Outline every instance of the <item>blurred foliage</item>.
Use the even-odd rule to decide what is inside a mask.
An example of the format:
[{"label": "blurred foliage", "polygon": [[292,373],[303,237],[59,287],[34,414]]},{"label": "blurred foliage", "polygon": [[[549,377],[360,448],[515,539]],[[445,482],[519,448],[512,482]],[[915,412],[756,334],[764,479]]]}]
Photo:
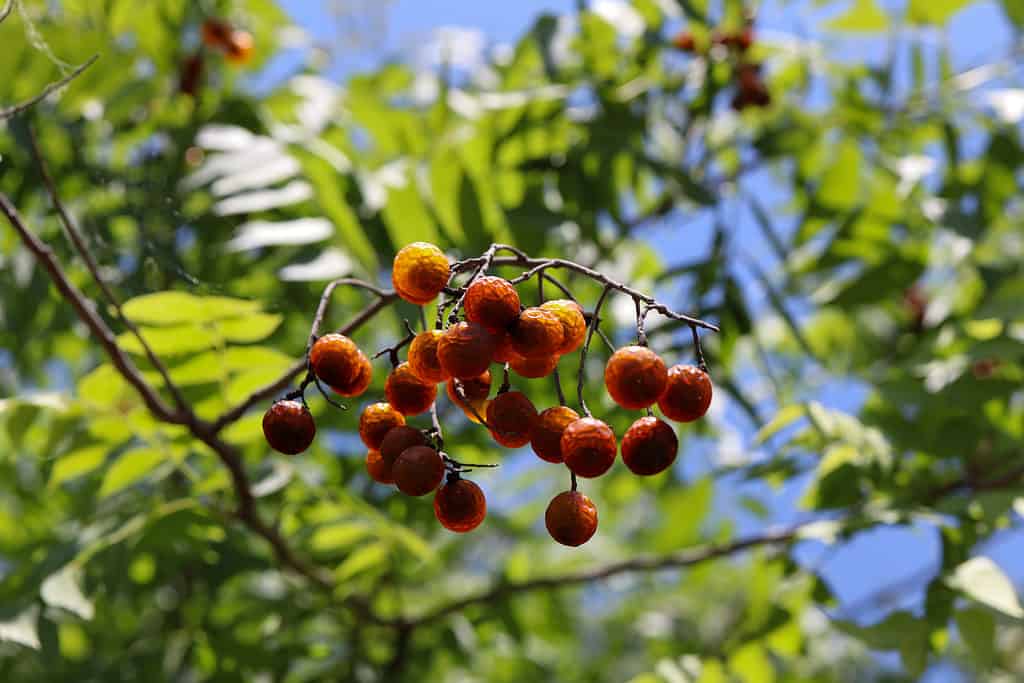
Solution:
[{"label": "blurred foliage", "polygon": [[[0,104],[24,102],[96,53],[100,60],[69,86],[0,128],[0,186],[90,297],[99,293],[61,235],[27,142],[32,124],[62,195],[127,309],[200,416],[211,419],[281,373],[301,353],[323,281],[346,274],[385,282],[393,251],[410,240],[429,239],[461,258],[500,240],[544,256],[568,255],[722,325],[705,348],[724,411],[708,424],[680,429],[684,467],[643,482],[618,468],[586,486],[600,508],[601,531],[580,551],[555,547],[539,523],[546,501],[566,483],[529,454],[498,454],[485,434],[444,403],[441,414],[456,458],[501,461],[506,467],[478,476],[491,501],[486,525],[465,539],[440,531],[430,505],[370,484],[353,430],[359,410],[342,413],[312,400],[321,436],[308,454],[289,460],[267,452],[255,409],[224,431],[243,451],[263,511],[298,550],[335,574],[341,587],[332,599],[282,571],[267,548],[228,518],[232,484],[216,458],[183,427],[159,423],[106,359],[10,229],[0,237],[0,679],[12,681],[525,681],[629,681],[635,683],[908,681],[942,661],[980,680],[1020,680],[1023,611],[1010,580],[979,546],[1018,520],[1024,459],[1024,206],[1020,199],[1024,91],[1014,70],[1020,55],[958,75],[945,42],[929,40],[973,0],[909,0],[898,15],[876,0],[819,1],[830,40],[850,35],[897,46],[881,66],[832,59],[827,42],[759,34],[746,57],[717,46],[706,55],[682,54],[670,41],[683,27],[703,42],[744,22],[740,0],[605,1],[572,17],[541,16],[512,48],[422,68],[396,61],[336,83],[323,74],[323,47],[302,36],[274,0],[15,1],[0,38]],[[762,550],[685,570],[628,575],[582,587],[511,594],[417,628],[403,650],[390,629],[364,624],[336,600],[356,594],[385,614],[419,614],[492,582],[515,582],[736,537],[741,522],[771,523],[774,490],[799,484],[801,514],[816,522],[785,552]],[[940,540],[940,565],[915,585],[925,603],[869,622],[845,612],[800,548],[835,549],[873,527],[914,524]],[[241,67],[201,44],[199,27],[211,15],[252,32],[256,57]],[[738,69],[743,61],[763,62],[771,106],[732,111]],[[354,334],[363,348],[378,349],[402,335],[400,320],[417,314],[404,303]],[[595,347],[587,373],[592,406],[621,434],[632,418],[598,395],[606,349]],[[693,359],[688,328],[651,322],[652,344],[674,362]],[[719,440],[755,433],[734,456],[698,472],[687,463]],[[327,321],[337,327],[362,305],[363,294],[338,290]],[[697,261],[678,263],[661,239],[710,245]],[[183,64],[198,54],[204,67],[194,95],[182,92]],[[1017,0],[1002,0],[1004,27],[1018,37],[1024,18]],[[160,379],[127,333],[118,339],[157,387]],[[630,306],[609,316],[619,343],[632,335]],[[815,393],[830,384],[855,397],[841,407],[824,404]],[[557,402],[549,382],[528,388],[539,407]],[[580,300],[593,302],[599,291],[592,282],[569,280]],[[737,233],[740,221],[761,237],[754,255]],[[382,367],[367,397],[382,394]]]}]

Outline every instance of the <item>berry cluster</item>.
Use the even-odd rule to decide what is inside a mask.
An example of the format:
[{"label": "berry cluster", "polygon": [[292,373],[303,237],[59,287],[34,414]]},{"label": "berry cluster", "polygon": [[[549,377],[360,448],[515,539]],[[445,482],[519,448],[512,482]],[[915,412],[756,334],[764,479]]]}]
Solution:
[{"label": "berry cluster", "polygon": [[[551,536],[563,545],[578,546],[590,539],[597,529],[597,509],[591,500],[577,489],[577,479],[603,476],[613,465],[621,447],[611,426],[591,415],[582,397],[584,360],[606,296],[614,288],[632,295],[637,305],[637,344],[617,349],[607,363],[603,377],[609,396],[622,408],[647,411],[622,435],[622,461],[635,474],[647,476],[665,471],[677,459],[678,443],[674,428],[651,412],[655,403],[666,419],[685,423],[704,416],[712,399],[712,384],[703,364],[696,327],[715,327],[673,312],[656,301],[575,263],[561,260],[537,261],[510,247],[501,247],[516,254],[510,262],[534,267],[512,280],[485,274],[495,261],[496,244],[483,257],[450,263],[438,246],[420,242],[403,247],[395,257],[392,273],[394,289],[402,299],[421,306],[447,295],[438,305],[436,329],[414,333],[373,357],[388,356],[393,366],[384,384],[385,401],[366,405],[359,419],[359,436],[367,448],[366,469],[375,482],[394,485],[406,495],[421,496],[434,492],[435,516],[445,528],[458,532],[471,531],[485,519],[486,501],[481,488],[461,475],[474,468],[491,466],[458,462],[445,453],[436,407],[438,384],[445,383],[447,397],[473,421],[487,428],[495,442],[510,449],[528,446],[545,462],[564,464],[571,474],[572,488],[556,496],[548,506],[544,520]],[[315,424],[302,395],[310,382],[346,397],[360,396],[369,386],[373,371],[371,361],[348,336],[329,334],[315,339],[308,352],[308,375],[301,388],[273,404],[263,418],[263,430],[270,446],[286,455],[304,451],[315,437]],[[538,307],[523,307],[516,285],[533,277],[558,283],[545,270],[568,267],[606,284],[595,310],[589,314],[573,299],[544,300]],[[561,398],[557,369],[562,356],[581,350],[578,387],[582,415],[563,403],[540,411],[523,391],[512,390],[510,372],[528,380],[554,375]],[[644,321],[651,309],[691,324],[699,366],[677,365],[670,368],[646,344]],[[406,424],[407,418],[431,411],[434,426],[422,430]],[[503,380],[492,399],[492,363],[503,365]],[[463,287],[452,287],[457,274],[474,270]],[[404,362],[398,353],[407,346]]]},{"label": "berry cluster", "polygon": [[[210,18],[204,21],[200,28],[200,36],[204,48],[222,53],[228,62],[237,65],[248,63],[254,55],[255,45],[253,36],[250,32],[237,28],[222,20]],[[194,97],[198,95],[202,85],[206,54],[204,49],[199,49],[185,58],[180,65],[178,88],[180,92]]]}]

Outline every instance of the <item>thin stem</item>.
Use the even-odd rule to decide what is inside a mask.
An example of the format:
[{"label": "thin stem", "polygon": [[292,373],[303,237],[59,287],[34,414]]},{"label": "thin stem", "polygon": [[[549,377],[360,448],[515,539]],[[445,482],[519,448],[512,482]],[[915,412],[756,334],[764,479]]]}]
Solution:
[{"label": "thin stem", "polygon": [[307,354],[317,339],[332,295],[335,289],[340,286],[350,286],[363,289],[375,294],[380,299],[392,297],[394,293],[359,279],[351,278],[339,278],[327,284],[321,296],[311,327],[307,349]]},{"label": "thin stem", "polygon": [[694,351],[699,368],[706,373],[708,369],[703,353],[697,326],[690,325],[694,344]]},{"label": "thin stem", "polygon": [[449,315],[448,321],[450,325],[456,323],[458,312],[462,307],[470,285],[490,268],[492,262],[498,249],[505,248],[516,251],[514,248],[496,244],[492,244],[479,259],[479,263],[475,270],[465,284],[461,289],[461,293],[456,300],[454,306]]},{"label": "thin stem", "polygon": [[[0,121],[10,118],[25,111],[44,99],[50,94],[66,85],[76,78],[95,62],[99,57],[98,53],[87,60],[87,61],[73,70],[66,76],[48,85],[37,95],[21,103],[6,108],[0,109]],[[5,9],[9,13],[9,7]]]},{"label": "thin stem", "polygon": [[453,377],[455,392],[462,404],[477,420],[480,424],[489,429],[489,425],[473,404],[468,398],[465,392],[464,386],[461,380]]},{"label": "thin stem", "polygon": [[397,367],[400,363],[398,352],[406,346],[412,343],[417,334],[412,328],[408,320],[404,318],[403,322],[407,332],[407,336],[395,344],[379,351],[371,358],[376,359],[386,354],[388,355],[392,366]]},{"label": "thin stem", "polygon": [[570,470],[571,478],[571,491],[576,492],[578,489],[578,485],[576,473]]},{"label": "thin stem", "polygon": [[633,298],[636,310],[637,344],[644,347],[648,346],[648,341],[645,329],[645,319],[650,309],[643,305],[640,299]]},{"label": "thin stem", "polygon": [[2,10],[0,10],[0,23],[2,23],[8,16],[11,12],[14,6],[14,0],[7,0]]},{"label": "thin stem", "polygon": [[606,284],[595,306],[590,322],[586,338],[580,354],[579,368],[577,380],[577,395],[579,406],[586,417],[591,417],[592,415],[586,404],[584,397],[585,371],[586,359],[592,339],[600,317],[600,311],[609,293],[616,288]]},{"label": "thin stem", "polygon": [[[561,383],[559,371],[556,363],[552,373],[552,378],[559,404],[563,406],[567,405],[566,399],[564,393]],[[538,279],[538,305],[542,305],[545,301],[545,292],[544,287],[545,281],[548,277],[546,272],[540,271]],[[556,285],[562,289],[563,293],[571,297],[568,290],[563,288],[561,284]]]}]

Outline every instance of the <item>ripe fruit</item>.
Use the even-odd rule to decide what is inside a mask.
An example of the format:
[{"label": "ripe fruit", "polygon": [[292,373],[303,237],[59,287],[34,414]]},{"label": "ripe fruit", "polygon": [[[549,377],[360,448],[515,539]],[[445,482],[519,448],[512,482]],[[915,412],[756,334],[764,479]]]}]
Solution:
[{"label": "ripe fruit", "polygon": [[436,489],[443,479],[445,468],[443,460],[437,450],[427,446],[422,445],[406,448],[394,463],[392,470],[396,486],[404,493],[411,496],[422,496]]},{"label": "ripe fruit", "polygon": [[414,242],[400,249],[394,259],[392,273],[393,284],[398,295],[405,300],[418,305],[422,305],[434,300],[447,284],[450,274],[450,267],[446,256],[437,246],[426,242]]},{"label": "ripe fruit", "polygon": [[557,366],[560,356],[554,355],[537,358],[513,358],[509,364],[511,369],[519,375],[525,378],[534,379],[545,377],[551,374]]},{"label": "ripe fruit", "polygon": [[[457,380],[467,400],[473,404],[485,400],[489,395],[492,382],[492,376],[490,370],[487,370],[474,378]],[[461,408],[465,410],[465,405],[459,397],[455,386],[456,380],[452,379],[447,382],[446,387],[446,391],[449,398],[452,402]]]},{"label": "ripe fruit", "polygon": [[226,49],[229,43],[232,31],[231,27],[228,23],[215,19],[206,19],[201,26],[201,36],[203,44],[209,47],[221,49]]},{"label": "ripe fruit", "polygon": [[241,30],[233,30],[230,35],[228,42],[225,46],[225,56],[228,61],[235,64],[243,64],[250,61],[254,52],[254,40],[252,34],[247,31]]},{"label": "ripe fruit", "polygon": [[522,358],[513,350],[511,337],[508,332],[503,330],[493,335],[494,339],[494,350],[492,353],[492,358],[493,362],[501,364],[508,363],[517,358]]},{"label": "ripe fruit", "polygon": [[667,383],[667,370],[661,358],[647,347],[639,346],[627,346],[617,350],[608,361],[605,371],[605,384],[609,394],[616,403],[626,409],[641,409],[653,405],[664,391]]},{"label": "ripe fruit", "polygon": [[560,444],[566,466],[578,476],[588,478],[598,477],[608,471],[614,462],[617,452],[617,445],[614,433],[610,427],[602,421],[591,417],[585,417],[570,423],[563,432]]},{"label": "ripe fruit", "polygon": [[417,415],[427,411],[436,399],[437,390],[436,385],[424,381],[417,376],[407,362],[403,362],[391,371],[385,383],[384,391],[388,402],[399,412],[406,416]]},{"label": "ripe fruit", "polygon": [[519,296],[515,288],[505,279],[494,276],[487,276],[476,279],[467,289],[464,302],[467,320],[479,323],[493,332],[503,330],[513,323],[519,315],[521,306]]},{"label": "ripe fruit", "polygon": [[546,302],[539,307],[556,315],[563,326],[563,343],[557,352],[562,355],[574,352],[583,344],[586,336],[587,326],[582,307],[572,300],[563,299]]},{"label": "ripe fruit", "polygon": [[564,341],[564,332],[560,318],[550,311],[535,307],[531,307],[521,312],[519,316],[509,329],[512,348],[514,352],[526,358],[538,358],[557,354]]},{"label": "ripe fruit", "polygon": [[265,413],[262,422],[263,432],[268,443],[273,449],[285,454],[294,455],[306,450],[312,442],[316,432],[315,422],[309,410],[302,402],[293,400],[278,400]]},{"label": "ripe fruit", "polygon": [[311,367],[316,376],[338,393],[344,396],[357,396],[363,393],[369,385],[372,375],[372,366],[369,360],[353,341],[344,335],[331,333],[319,338],[312,347],[309,358]]},{"label": "ripe fruit", "polygon": [[204,63],[202,53],[197,53],[186,58],[182,63],[179,75],[179,92],[195,97],[199,92],[202,80],[202,76]]},{"label": "ripe fruit", "polygon": [[548,505],[545,516],[545,523],[550,536],[559,543],[571,547],[577,547],[587,542],[596,532],[598,524],[597,509],[593,502],[584,494],[578,491],[565,491],[554,497]]},{"label": "ripe fruit", "polygon": [[437,353],[441,368],[453,378],[466,379],[478,376],[490,367],[494,347],[494,336],[478,323],[463,321],[452,326],[443,333],[438,345]]},{"label": "ripe fruit", "polygon": [[564,462],[561,446],[561,438],[567,426],[580,418],[574,410],[565,406],[556,406],[545,410],[540,413],[531,433],[531,445],[535,453],[543,460],[554,463]]},{"label": "ripe fruit", "polygon": [[686,52],[696,52],[696,43],[693,34],[689,32],[683,31],[678,34],[673,38],[672,43],[679,50]]},{"label": "ripe fruit", "polygon": [[668,379],[666,388],[658,401],[659,408],[665,416],[672,420],[680,422],[691,422],[703,416],[709,408],[712,398],[712,381],[706,372],[697,367],[688,365],[675,365],[667,371]]},{"label": "ripe fruit", "polygon": [[639,475],[654,475],[667,469],[676,459],[678,448],[678,439],[673,429],[665,422],[653,416],[645,416],[635,421],[629,428],[623,438],[621,447],[623,461],[632,472]]},{"label": "ripe fruit", "polygon": [[405,450],[414,446],[426,445],[427,439],[420,430],[407,425],[400,425],[389,430],[382,440],[379,451],[382,458],[390,468]]},{"label": "ripe fruit", "polygon": [[536,409],[530,399],[523,393],[516,391],[512,391],[497,395],[487,407],[486,419],[492,435],[499,444],[511,448],[521,447],[530,442],[530,438],[533,427],[538,417]]},{"label": "ripe fruit", "polygon": [[393,484],[394,480],[392,471],[393,463],[383,458],[380,452],[371,449],[367,454],[365,464],[367,472],[374,481],[384,484]]},{"label": "ripe fruit", "polygon": [[407,359],[414,373],[422,380],[436,384],[450,379],[450,374],[445,371],[440,364],[437,351],[439,342],[444,333],[439,330],[429,330],[416,335],[410,346]]},{"label": "ripe fruit", "polygon": [[371,450],[379,449],[386,434],[394,427],[406,424],[404,416],[392,407],[388,402],[376,402],[365,407],[360,417],[359,426],[359,435],[364,444]]},{"label": "ripe fruit", "polygon": [[486,499],[480,487],[473,482],[459,478],[449,478],[445,485],[438,489],[434,499],[434,508],[437,519],[446,529],[459,533],[464,533],[475,529],[484,519],[486,515]]}]

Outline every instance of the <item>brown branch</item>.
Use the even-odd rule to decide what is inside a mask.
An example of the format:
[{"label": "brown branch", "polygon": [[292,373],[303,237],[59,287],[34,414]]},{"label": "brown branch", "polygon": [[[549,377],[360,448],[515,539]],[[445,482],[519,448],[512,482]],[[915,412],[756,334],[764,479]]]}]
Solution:
[{"label": "brown branch", "polygon": [[541,590],[555,590],[604,580],[622,574],[684,568],[708,561],[725,557],[757,547],[789,544],[797,539],[802,526],[798,526],[779,531],[771,531],[719,545],[710,545],[688,549],[668,554],[637,557],[584,570],[518,582],[500,583],[484,591],[450,602],[409,620],[408,624],[415,627],[439,620],[478,604],[489,604],[499,600],[523,593]]},{"label": "brown branch", "polygon": [[2,23],[8,16],[11,12],[14,6],[14,0],[7,0],[2,10],[0,10],[0,23]]},{"label": "brown branch", "polygon": [[76,78],[96,61],[99,57],[98,53],[63,78],[48,85],[37,95],[21,103],[6,108],[0,109],[0,120],[4,120],[19,114],[30,108],[45,98],[50,94],[66,85]]},{"label": "brown branch", "polygon": [[595,331],[599,323],[600,315],[600,310],[604,303],[608,295],[614,288],[607,284],[601,294],[596,304],[592,317],[591,317],[586,338],[581,350],[580,355],[579,368],[577,382],[577,396],[579,405],[582,412],[586,417],[590,417],[591,413],[585,402],[584,396],[585,374],[585,364],[590,345]]}]

